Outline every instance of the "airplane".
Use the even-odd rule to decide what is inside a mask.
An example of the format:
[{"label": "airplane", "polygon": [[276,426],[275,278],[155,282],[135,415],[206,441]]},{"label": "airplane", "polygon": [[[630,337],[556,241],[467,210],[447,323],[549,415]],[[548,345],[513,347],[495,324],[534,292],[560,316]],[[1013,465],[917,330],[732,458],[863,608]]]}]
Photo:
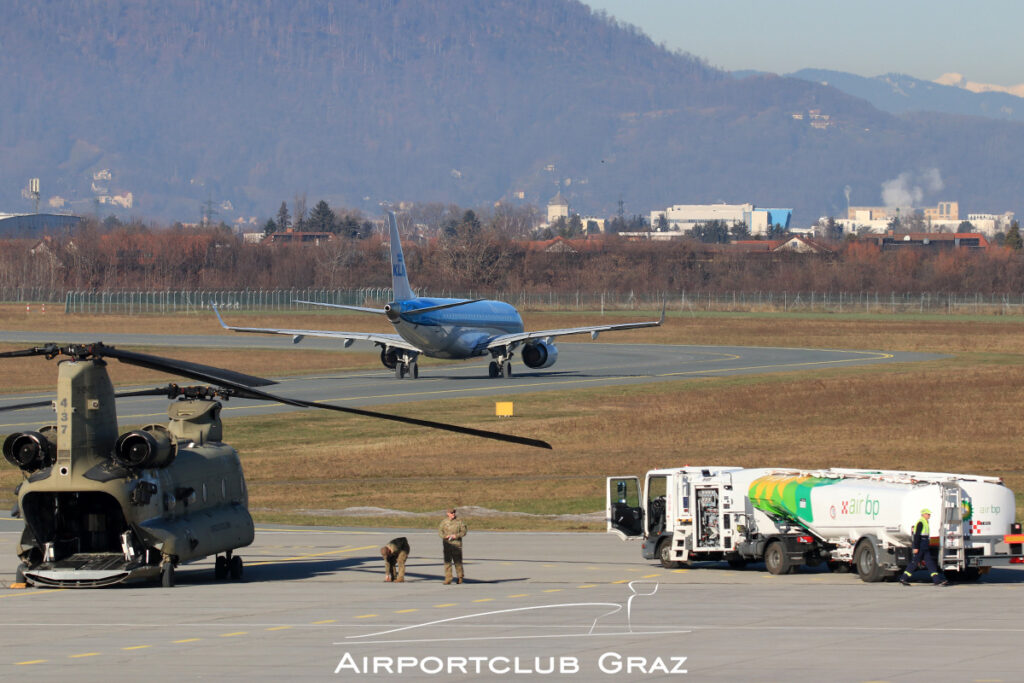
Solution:
[{"label": "airplane", "polygon": [[518,347],[523,364],[532,369],[544,369],[552,366],[557,360],[558,350],[552,340],[559,336],[589,333],[594,340],[600,332],[661,326],[665,318],[664,303],[660,320],[533,331],[525,331],[520,314],[514,306],[503,301],[479,299],[417,298],[409,283],[395,215],[389,211],[390,249],[394,300],[381,309],[367,307],[296,300],[300,303],[386,315],[398,334],[228,326],[215,304],[211,305],[222,327],[233,332],[290,335],[297,344],[306,336],[340,339],[346,348],[356,341],[371,342],[381,348],[381,361],[386,368],[394,370],[396,378],[418,378],[418,355],[443,359],[465,359],[490,354],[489,374],[491,378],[512,376],[512,357]]}]

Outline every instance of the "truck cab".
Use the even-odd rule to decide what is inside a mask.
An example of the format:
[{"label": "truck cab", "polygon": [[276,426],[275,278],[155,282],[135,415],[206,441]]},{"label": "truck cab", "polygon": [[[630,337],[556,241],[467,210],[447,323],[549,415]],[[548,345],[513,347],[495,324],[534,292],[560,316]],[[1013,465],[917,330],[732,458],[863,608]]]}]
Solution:
[{"label": "truck cab", "polygon": [[640,539],[643,558],[660,560],[664,567],[677,567],[692,560],[718,560],[743,561],[736,553],[736,542],[742,537],[747,514],[743,489],[734,490],[733,474],[744,471],[738,467],[684,467],[684,468],[652,470],[646,474],[642,486],[639,478],[634,476],[608,477],[607,482],[606,516],[607,531],[625,539]]}]

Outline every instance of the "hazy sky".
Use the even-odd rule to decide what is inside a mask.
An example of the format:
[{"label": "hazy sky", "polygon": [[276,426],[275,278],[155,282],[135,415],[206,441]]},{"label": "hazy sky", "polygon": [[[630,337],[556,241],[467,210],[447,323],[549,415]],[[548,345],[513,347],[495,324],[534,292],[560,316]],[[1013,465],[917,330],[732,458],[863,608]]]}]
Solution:
[{"label": "hazy sky", "polygon": [[948,72],[959,72],[971,81],[1009,86],[1024,83],[1024,3],[1019,0],[981,0],[972,3],[953,0],[855,0],[844,2],[833,0],[581,0],[587,5],[638,27],[656,43],[704,58],[710,65],[730,70],[753,69],[784,74],[803,68],[823,68],[870,76],[896,72],[931,81]]}]

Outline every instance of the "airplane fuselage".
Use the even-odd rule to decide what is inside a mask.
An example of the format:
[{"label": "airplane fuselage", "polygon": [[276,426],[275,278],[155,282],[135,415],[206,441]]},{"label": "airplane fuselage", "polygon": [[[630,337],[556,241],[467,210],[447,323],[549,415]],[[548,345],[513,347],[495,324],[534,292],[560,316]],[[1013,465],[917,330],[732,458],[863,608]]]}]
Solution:
[{"label": "airplane fuselage", "polygon": [[407,315],[408,311],[454,303],[462,301],[458,299],[428,298],[415,298],[392,303],[391,308],[400,311],[399,317],[392,321],[396,331],[403,339],[421,349],[423,354],[429,357],[448,359],[461,359],[487,354],[487,341],[497,335],[521,333],[524,329],[523,322],[516,308],[507,303],[493,300],[484,300],[424,313]]}]

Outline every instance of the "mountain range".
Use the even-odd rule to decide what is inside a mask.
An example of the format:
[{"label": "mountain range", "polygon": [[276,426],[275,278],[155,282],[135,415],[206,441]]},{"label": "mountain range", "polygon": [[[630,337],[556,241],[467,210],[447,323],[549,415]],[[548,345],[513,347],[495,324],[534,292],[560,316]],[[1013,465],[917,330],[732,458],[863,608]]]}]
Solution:
[{"label": "mountain range", "polygon": [[[124,214],[162,221],[195,221],[204,210],[229,223],[261,224],[295,196],[379,214],[381,202],[419,201],[484,207],[499,201],[543,206],[558,191],[583,215],[641,214],[674,204],[723,202],[794,208],[794,225],[806,225],[823,215],[845,215],[846,205],[880,205],[884,186],[900,181],[924,204],[959,200],[962,212],[1023,212],[1017,166],[1024,150],[1024,127],[995,93],[964,95],[987,99],[954,112],[885,106],[833,74],[790,77],[756,74],[737,78],[690,54],[667,51],[638,30],[573,0],[161,0],[5,0],[0,6],[0,212],[31,211],[32,199],[23,191],[30,177],[41,179],[41,208]],[[99,203],[131,193],[131,208]],[[930,90],[895,79],[903,90]]]}]

